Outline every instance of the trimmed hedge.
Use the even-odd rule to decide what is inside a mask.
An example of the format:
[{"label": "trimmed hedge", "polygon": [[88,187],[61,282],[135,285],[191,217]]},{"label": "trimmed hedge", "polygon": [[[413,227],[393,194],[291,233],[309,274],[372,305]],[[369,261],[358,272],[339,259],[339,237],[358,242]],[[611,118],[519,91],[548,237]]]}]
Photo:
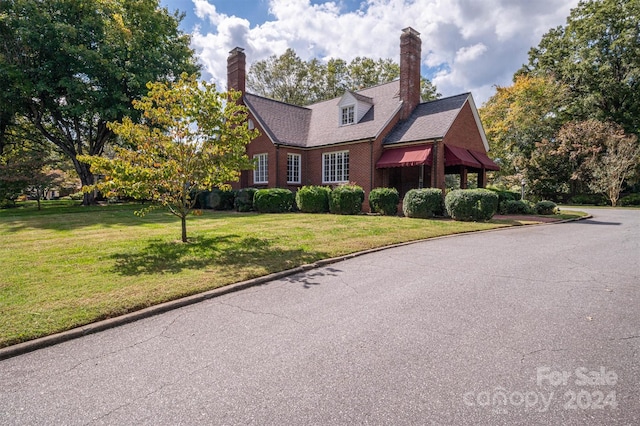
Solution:
[{"label": "trimmed hedge", "polygon": [[497,211],[499,203],[499,197],[495,192],[485,189],[457,189],[449,192],[445,198],[445,207],[447,212],[453,219],[463,221],[488,221]]},{"label": "trimmed hedge", "polygon": [[399,202],[399,194],[396,188],[375,188],[369,192],[369,205],[372,212],[379,213],[383,215],[397,215],[397,211]]},{"label": "trimmed hedge", "polygon": [[224,191],[216,188],[210,191],[204,191],[198,194],[196,205],[197,208],[205,209],[224,210],[231,210],[234,208],[235,192],[230,190]]},{"label": "trimmed hedge", "polygon": [[499,198],[499,203],[501,203],[507,201],[517,201],[521,200],[521,193],[516,191],[503,190],[495,188],[489,187],[490,188],[485,188],[497,194]]},{"label": "trimmed hedge", "polygon": [[293,192],[287,189],[277,188],[271,188],[267,189],[261,189],[256,191],[253,198],[253,202],[255,210],[261,213],[282,213],[291,211],[294,201],[294,196]]},{"label": "trimmed hedge", "polygon": [[535,204],[535,210],[537,214],[542,215],[551,215],[556,213],[557,211],[557,207],[556,203],[546,200],[542,200],[544,201],[540,201]]},{"label": "trimmed hedge", "polygon": [[523,200],[506,200],[499,203],[499,213],[504,215],[517,214],[531,214],[534,212],[528,202]]},{"label": "trimmed hedge", "polygon": [[403,212],[406,217],[415,218],[430,218],[436,215],[440,215],[443,213],[442,196],[442,190],[438,188],[426,188],[422,189],[412,189],[407,192],[403,200]]},{"label": "trimmed hedge", "polygon": [[331,191],[330,187],[318,186],[304,186],[298,190],[295,196],[296,206],[301,212],[308,213],[320,213],[329,212],[329,198]]},{"label": "trimmed hedge", "polygon": [[253,201],[254,195],[258,190],[254,188],[244,188],[236,191],[234,204],[236,211],[241,212],[248,212],[254,210],[253,205]]},{"label": "trimmed hedge", "polygon": [[329,200],[329,208],[331,213],[336,214],[351,215],[361,213],[362,205],[365,199],[365,195],[364,191],[361,187],[354,185],[344,185],[336,188],[330,193]]}]

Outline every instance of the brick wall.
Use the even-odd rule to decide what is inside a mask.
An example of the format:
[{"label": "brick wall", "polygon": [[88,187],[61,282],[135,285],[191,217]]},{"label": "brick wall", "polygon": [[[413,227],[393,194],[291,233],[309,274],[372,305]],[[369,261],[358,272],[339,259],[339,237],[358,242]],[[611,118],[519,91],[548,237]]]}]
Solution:
[{"label": "brick wall", "polygon": [[469,103],[466,102],[444,139],[445,144],[464,148],[474,150],[474,151],[485,152],[485,148]]}]

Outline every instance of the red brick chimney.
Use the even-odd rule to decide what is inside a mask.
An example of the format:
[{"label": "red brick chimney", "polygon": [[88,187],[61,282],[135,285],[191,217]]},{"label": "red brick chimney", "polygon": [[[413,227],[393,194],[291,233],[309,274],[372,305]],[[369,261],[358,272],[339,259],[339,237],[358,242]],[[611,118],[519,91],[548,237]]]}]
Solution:
[{"label": "red brick chimney", "polygon": [[403,29],[400,39],[400,98],[403,103],[401,114],[401,120],[407,119],[415,108],[420,102],[420,89],[421,47],[420,33],[410,27]]},{"label": "red brick chimney", "polygon": [[243,48],[237,47],[231,51],[227,60],[227,90],[234,89],[240,91],[244,94],[246,87],[246,56]]}]

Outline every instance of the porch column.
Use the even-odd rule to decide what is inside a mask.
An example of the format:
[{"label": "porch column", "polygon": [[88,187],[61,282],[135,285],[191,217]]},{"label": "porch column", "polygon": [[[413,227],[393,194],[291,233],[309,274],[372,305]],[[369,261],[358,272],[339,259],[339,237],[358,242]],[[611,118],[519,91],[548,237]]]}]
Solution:
[{"label": "porch column", "polygon": [[478,174],[478,188],[485,188],[486,184],[486,170],[483,166],[481,170]]},{"label": "porch column", "polygon": [[460,167],[460,188],[462,189],[466,189],[468,185],[467,169],[466,166],[462,165]]}]

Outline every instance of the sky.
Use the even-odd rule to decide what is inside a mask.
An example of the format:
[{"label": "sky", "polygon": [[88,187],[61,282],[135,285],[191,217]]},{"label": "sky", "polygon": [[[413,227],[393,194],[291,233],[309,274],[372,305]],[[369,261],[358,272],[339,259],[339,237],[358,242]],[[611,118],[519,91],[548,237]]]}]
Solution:
[{"label": "sky", "polygon": [[202,65],[203,78],[216,83],[222,89],[226,89],[226,61],[229,51],[236,47],[244,47],[248,64],[282,53],[291,46],[303,60],[339,58],[349,61],[358,56],[376,58],[390,58],[399,63],[399,40],[402,29],[410,26],[422,35],[422,74],[431,80],[444,97],[471,91],[478,107],[495,94],[495,86],[511,86],[513,74],[528,61],[528,49],[538,45],[542,37],[549,29],[565,24],[571,9],[577,6],[578,0],[272,0],[161,0],[161,5],[186,13],[180,29],[192,35],[192,45]]}]

